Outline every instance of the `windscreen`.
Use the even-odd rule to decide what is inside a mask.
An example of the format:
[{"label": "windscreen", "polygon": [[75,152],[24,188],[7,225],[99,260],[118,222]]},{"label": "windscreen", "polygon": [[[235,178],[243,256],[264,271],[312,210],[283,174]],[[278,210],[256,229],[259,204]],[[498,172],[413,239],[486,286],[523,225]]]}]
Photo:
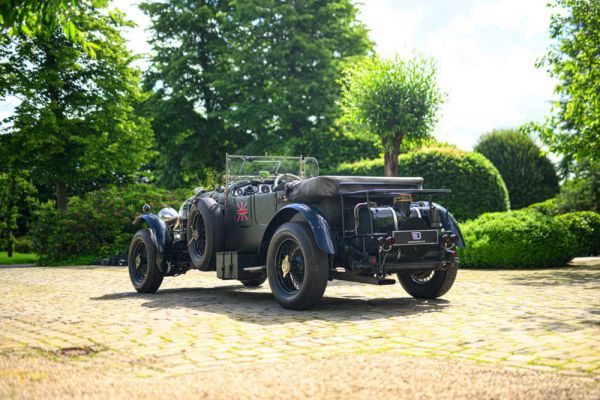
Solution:
[{"label": "windscreen", "polygon": [[291,174],[299,177],[303,179],[318,176],[319,170],[317,159],[310,157],[303,158],[299,157],[254,156],[248,156],[228,155],[226,161],[226,176],[227,184],[241,180],[263,180],[274,179],[281,174]]}]

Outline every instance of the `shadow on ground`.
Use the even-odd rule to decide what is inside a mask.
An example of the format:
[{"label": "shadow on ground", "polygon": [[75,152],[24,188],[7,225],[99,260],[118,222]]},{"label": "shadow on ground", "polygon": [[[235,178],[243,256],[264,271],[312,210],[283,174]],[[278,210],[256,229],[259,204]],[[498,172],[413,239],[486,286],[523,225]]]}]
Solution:
[{"label": "shadow on ground", "polygon": [[435,312],[439,312],[450,306],[450,302],[442,299],[432,300],[422,300],[409,297],[364,299],[353,296],[330,297],[325,296],[317,306],[307,311],[297,311],[282,309],[270,293],[246,288],[240,285],[231,285],[212,288],[184,288],[160,290],[153,294],[142,294],[134,292],[112,293],[90,299],[97,301],[108,301],[138,299],[149,300],[141,305],[152,309],[187,308],[198,311],[222,314],[238,320],[253,322],[264,325],[280,324],[290,322],[303,322],[311,320],[321,320],[337,322],[376,319]]},{"label": "shadow on ground", "polygon": [[600,280],[600,265],[583,266],[541,270],[522,275],[511,277],[510,280],[516,284],[536,286],[552,286],[563,285],[572,286],[591,285],[590,288],[598,288]]}]

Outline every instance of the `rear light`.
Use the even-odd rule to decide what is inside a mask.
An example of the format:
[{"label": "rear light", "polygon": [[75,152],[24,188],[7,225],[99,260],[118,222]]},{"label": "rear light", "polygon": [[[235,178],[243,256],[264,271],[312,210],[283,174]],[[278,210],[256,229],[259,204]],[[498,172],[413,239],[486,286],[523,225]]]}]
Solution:
[{"label": "rear light", "polygon": [[388,244],[393,246],[396,242],[394,238],[392,237],[388,237],[386,240]]},{"label": "rear light", "polygon": [[372,256],[371,258],[370,256],[369,262],[371,265],[376,266],[378,262],[377,258],[376,256]]}]

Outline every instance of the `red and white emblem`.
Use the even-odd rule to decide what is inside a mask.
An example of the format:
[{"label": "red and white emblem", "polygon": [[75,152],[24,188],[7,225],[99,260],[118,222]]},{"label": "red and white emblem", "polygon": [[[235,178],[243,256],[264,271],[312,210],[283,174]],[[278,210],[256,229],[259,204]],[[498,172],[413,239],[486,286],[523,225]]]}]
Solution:
[{"label": "red and white emblem", "polygon": [[236,204],[235,222],[240,222],[249,221],[249,213],[247,205],[247,201],[241,201]]}]

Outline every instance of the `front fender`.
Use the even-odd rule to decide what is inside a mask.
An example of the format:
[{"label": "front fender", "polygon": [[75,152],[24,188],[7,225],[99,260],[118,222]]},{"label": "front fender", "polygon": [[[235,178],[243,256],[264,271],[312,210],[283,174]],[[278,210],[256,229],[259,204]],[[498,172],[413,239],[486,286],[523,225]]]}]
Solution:
[{"label": "front fender", "polygon": [[140,225],[144,222],[146,222],[153,234],[152,236],[158,251],[161,258],[170,247],[172,243],[172,238],[169,230],[166,225],[164,221],[154,214],[144,213],[136,218],[133,222],[133,225]]},{"label": "front fender", "polygon": [[333,242],[329,225],[319,211],[308,205],[299,203],[295,203],[286,206],[280,209],[275,215],[265,230],[259,251],[263,260],[266,258],[266,253],[271,239],[277,228],[282,224],[289,221],[297,215],[301,215],[309,225],[313,233],[317,246],[327,254],[335,254],[335,247]]}]

